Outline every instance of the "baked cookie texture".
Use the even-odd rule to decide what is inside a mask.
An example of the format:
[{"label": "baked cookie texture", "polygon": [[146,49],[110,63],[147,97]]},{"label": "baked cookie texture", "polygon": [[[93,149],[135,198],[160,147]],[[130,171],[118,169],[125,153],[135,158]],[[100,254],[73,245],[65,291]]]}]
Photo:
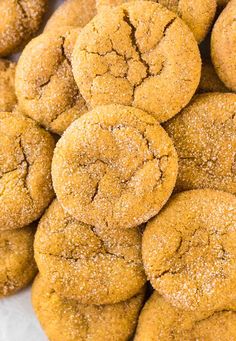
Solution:
[{"label": "baked cookie texture", "polygon": [[144,290],[132,298],[126,301],[110,305],[83,305],[74,300],[68,300],[57,295],[54,290],[49,288],[43,277],[38,276],[34,283],[32,291],[32,301],[35,312],[48,337],[52,341],[81,341],[85,340],[98,341],[120,341],[129,340],[134,333],[138,318],[144,299]]},{"label": "baked cookie texture", "polygon": [[184,109],[180,114],[165,124],[165,129],[173,141],[177,151],[179,159],[179,170],[175,190],[179,192],[185,190],[201,188],[210,188],[217,189],[236,194],[236,115],[236,95],[231,93],[213,93],[209,94],[203,94],[196,97],[189,106]]},{"label": "baked cookie texture", "polygon": [[66,0],[61,4],[48,21],[45,27],[44,31],[53,31],[59,27],[68,26],[80,27],[84,27],[97,13],[96,8],[96,0]]},{"label": "baked cookie texture", "polygon": [[25,117],[18,112],[11,113],[10,112],[0,113],[0,231],[9,230],[25,226],[37,219],[41,215],[52,199],[54,194],[51,181],[51,163],[54,146],[54,140],[47,132],[30,119]]},{"label": "baked cookie texture", "polygon": [[74,122],[65,132],[57,144],[54,154],[52,165],[53,184],[59,201],[66,210],[76,219],[87,224],[101,228],[108,228],[113,230],[119,228],[123,229],[135,227],[145,222],[158,213],[170,196],[176,181],[177,171],[177,156],[171,140],[163,129],[154,118],[142,111],[135,108],[117,105],[100,106],[84,115]]},{"label": "baked cookie texture", "polygon": [[198,91],[199,93],[216,92],[229,92],[229,91],[224,84],[219,78],[210,60],[203,60],[201,77],[199,86]]},{"label": "baked cookie texture", "polygon": [[184,310],[201,312],[227,309],[229,303],[235,300],[236,284],[236,274],[235,270],[236,260],[235,240],[236,236],[236,196],[225,192],[206,189],[183,192],[174,196],[157,217],[148,223],[143,236],[142,247],[142,253],[145,271],[153,286],[170,304]]},{"label": "baked cookie texture", "polygon": [[87,107],[85,101],[81,95],[73,76],[71,65],[71,56],[74,45],[80,30],[69,27],[63,27],[46,34],[42,34],[31,41],[24,50],[18,62],[16,74],[16,91],[19,103],[20,110],[54,133],[61,135],[66,128],[77,118],[87,111]]},{"label": "baked cookie texture", "polygon": [[12,111],[16,105],[17,101],[15,93],[15,72],[16,64],[4,59],[0,59],[0,111]]},{"label": "baked cookie texture", "polygon": [[52,203],[52,204],[39,223],[34,246],[35,252],[35,258],[41,273],[55,290],[58,294],[64,297],[75,299],[82,303],[89,304],[108,304],[123,301],[132,297],[139,292],[146,282],[146,278],[142,264],[141,249],[141,242],[142,234],[138,229],[116,230],[104,231],[91,226],[86,225],[77,221],[65,212],[57,200]]},{"label": "baked cookie texture", "polygon": [[1,231],[0,234],[0,298],[10,295],[22,289],[30,283],[33,279],[37,272],[37,268],[34,259],[33,245],[34,239],[34,226],[30,225],[21,229],[10,231]]},{"label": "baked cookie texture", "polygon": [[177,114],[190,101],[200,81],[201,62],[198,47],[193,35],[185,23],[172,12],[159,4],[147,1],[137,1],[119,6],[107,11],[102,11],[81,31],[73,52],[72,65],[75,79],[85,100],[93,107],[113,103],[133,106],[151,114],[160,122],[165,121]]},{"label": "baked cookie texture", "polygon": [[236,15],[236,0],[231,0],[224,10],[222,12],[214,25],[211,37],[211,54],[213,63],[217,73],[219,77],[230,90],[236,91],[236,31],[236,23],[235,19]]},{"label": "baked cookie texture", "polygon": [[215,341],[226,340],[228,341],[236,339],[236,305],[229,306],[227,310],[206,312],[198,314],[197,313],[187,312],[172,306],[162,297],[156,292],[155,292],[147,302],[144,307],[139,318],[139,320],[134,341],[142,341],[146,340],[151,341],[169,341],[173,340],[180,341],[186,340],[191,341],[200,340]]},{"label": "baked cookie texture", "polygon": [[0,0],[0,7],[1,18],[0,27],[0,56],[6,56],[12,53],[19,51],[30,39],[37,31],[40,25],[47,6],[48,0]]},{"label": "baked cookie texture", "polygon": [[[156,2],[166,7],[170,10],[174,12],[186,23],[193,33],[196,39],[199,43],[204,39],[208,32],[215,16],[216,10],[216,0],[170,0],[155,0],[152,2]],[[125,0],[96,0],[98,10],[104,10],[108,9],[112,6],[117,6],[127,2],[132,2]]]}]

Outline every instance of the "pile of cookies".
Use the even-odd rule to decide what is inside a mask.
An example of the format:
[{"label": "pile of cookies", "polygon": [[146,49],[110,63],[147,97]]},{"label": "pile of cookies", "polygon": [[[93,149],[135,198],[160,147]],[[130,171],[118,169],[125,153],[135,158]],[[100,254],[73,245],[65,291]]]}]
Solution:
[{"label": "pile of cookies", "polygon": [[46,0],[17,1],[9,0],[0,2],[0,13],[6,13],[0,27],[0,56],[4,57],[25,47],[16,65],[3,58],[0,63],[0,297],[12,294],[28,285],[39,271],[32,288],[32,301],[35,312],[50,341],[126,341],[207,340],[228,341],[236,339],[236,96],[236,28],[235,23],[236,1],[194,0],[172,1],[66,0],[48,21],[42,34],[29,41],[38,28],[47,4]]}]

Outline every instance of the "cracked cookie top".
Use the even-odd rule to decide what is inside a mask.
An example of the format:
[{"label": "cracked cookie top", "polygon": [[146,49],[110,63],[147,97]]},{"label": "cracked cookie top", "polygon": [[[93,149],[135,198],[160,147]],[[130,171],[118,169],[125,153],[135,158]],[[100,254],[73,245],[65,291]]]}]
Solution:
[{"label": "cracked cookie top", "polygon": [[34,228],[31,224],[31,226],[25,227],[24,228],[11,231],[4,231],[0,232],[0,298],[14,293],[28,285],[36,274],[37,270],[37,267],[34,260],[33,244],[34,240]]},{"label": "cracked cookie top", "polygon": [[141,252],[141,231],[138,229],[116,230],[108,230],[100,229],[78,222],[65,212],[57,200],[55,200],[41,220],[36,234],[34,247],[35,251],[35,258],[40,271],[57,293],[64,297],[75,299],[82,303],[89,304],[107,304],[119,302],[128,299],[138,293],[145,283],[146,279],[142,263]]},{"label": "cracked cookie top", "polygon": [[134,341],[142,341],[146,340],[151,341],[169,341],[173,340],[178,341],[185,341],[208,340],[206,341],[225,340],[229,341],[236,339],[236,306],[235,304],[222,311],[211,311],[199,314],[184,311],[172,306],[162,297],[156,292],[155,292],[147,302],[144,307],[139,318],[139,320]]},{"label": "cracked cookie top", "polygon": [[54,140],[47,132],[30,119],[25,117],[18,112],[12,113],[0,113],[0,231],[5,230],[9,230],[26,226],[39,217],[50,202],[53,196],[53,192],[51,180],[51,163],[54,146]]},{"label": "cracked cookie top", "polygon": [[87,106],[76,84],[72,73],[71,62],[71,55],[75,41],[78,36],[80,29],[68,27],[64,27],[53,31],[52,33],[42,34],[31,41],[24,50],[18,62],[16,74],[16,91],[19,103],[19,108],[29,116],[54,133],[60,134],[77,118],[87,111]]},{"label": "cracked cookie top", "polygon": [[16,64],[4,59],[0,59],[0,111],[12,111],[16,105],[17,101],[15,93],[15,72]]},{"label": "cracked cookie top", "polygon": [[190,311],[200,311],[226,309],[227,305],[235,299],[236,283],[236,250],[235,246],[236,238],[236,197],[228,193],[206,189],[183,192],[173,197],[157,217],[148,224],[143,236],[142,253],[145,270],[154,288],[170,303],[179,308]]},{"label": "cracked cookie top", "polygon": [[212,188],[236,194],[236,94],[224,93],[213,93],[211,94],[203,94],[196,97],[188,107],[183,110],[180,114],[165,124],[165,128],[175,144],[179,159],[179,170],[176,185],[176,191],[180,191],[201,188]]},{"label": "cracked cookie top", "polygon": [[5,56],[18,51],[38,30],[44,14],[46,10],[47,0],[0,0],[0,11],[1,15],[0,28],[0,56]]},{"label": "cracked cookie top", "polygon": [[55,150],[52,166],[52,173],[54,186],[58,199],[64,208],[74,217],[78,220],[96,227],[107,227],[113,229],[120,228],[125,229],[140,225],[156,215],[169,198],[175,184],[177,173],[177,156],[171,140],[161,126],[157,123],[155,119],[144,112],[135,108],[117,105],[100,106],[85,114],[70,126],[59,141]]},{"label": "cracked cookie top", "polygon": [[236,92],[236,32],[236,0],[231,0],[219,17],[214,25],[211,37],[211,53],[212,61],[217,73],[220,78],[228,88],[235,92]]},{"label": "cracked cookie top", "polygon": [[33,307],[37,316],[47,335],[51,341],[82,341],[86,340],[107,341],[120,341],[129,340],[133,335],[141,308],[144,300],[144,290],[132,298],[126,301],[110,305],[81,305],[78,301],[65,299],[57,295],[54,290],[50,288],[42,277],[38,276],[33,284],[32,293],[32,299]]},{"label": "cracked cookie top", "polygon": [[66,0],[60,5],[47,22],[46,26],[44,31],[53,31],[59,27],[68,26],[80,27],[84,27],[97,13],[96,8],[96,0]]},{"label": "cracked cookie top", "polygon": [[81,32],[74,48],[72,59],[72,66],[75,79],[85,100],[93,107],[101,105],[114,103],[133,106],[152,114],[158,121],[162,122],[167,120],[179,112],[190,100],[199,84],[201,64],[199,50],[193,35],[183,21],[172,12],[159,4],[147,1],[138,1],[122,5],[108,11],[103,11],[94,18]]},{"label": "cracked cookie top", "polygon": [[[151,1],[156,2],[166,7],[170,10],[176,13],[189,27],[193,33],[196,39],[199,43],[204,39],[208,32],[213,21],[216,11],[216,0],[155,0]],[[108,9],[112,6],[117,6],[127,2],[133,1],[131,0],[96,0],[97,8],[99,10],[104,10]]]}]

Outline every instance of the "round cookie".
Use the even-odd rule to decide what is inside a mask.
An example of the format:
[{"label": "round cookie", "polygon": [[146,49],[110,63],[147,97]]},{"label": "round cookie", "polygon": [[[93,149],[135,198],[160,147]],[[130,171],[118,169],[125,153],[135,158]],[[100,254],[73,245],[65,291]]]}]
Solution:
[{"label": "round cookie", "polygon": [[0,59],[0,111],[12,111],[15,106],[17,102],[16,96],[15,93],[15,72],[16,64],[4,59]]},{"label": "round cookie", "polygon": [[1,18],[0,27],[0,56],[5,56],[18,51],[38,30],[42,20],[43,15],[46,10],[47,0],[0,0],[0,7]]},{"label": "round cookie", "polygon": [[173,341],[171,340],[180,341],[186,340],[191,341],[201,340],[210,341],[228,341],[236,339],[236,304],[226,310],[220,311],[212,311],[198,314],[181,310],[172,306],[156,292],[155,292],[147,302],[144,307],[139,318],[139,320],[134,341],[142,341],[146,340],[151,341]]},{"label": "round cookie", "polygon": [[53,31],[59,27],[68,26],[80,27],[84,27],[97,13],[95,0],[67,0],[62,3],[57,10],[56,10],[48,21],[45,27],[45,31]]},{"label": "round cookie", "polygon": [[198,91],[199,93],[216,92],[227,92],[229,91],[225,86],[216,73],[214,68],[210,60],[203,60],[202,68],[202,72],[199,86]]},{"label": "round cookie", "polygon": [[29,284],[33,279],[37,272],[37,268],[34,259],[33,245],[34,239],[34,226],[29,226],[21,229],[10,231],[6,231],[0,232],[0,298],[14,293],[20,290]]},{"label": "round cookie", "polygon": [[[216,11],[216,0],[171,0],[153,0],[156,2],[166,7],[170,10],[176,13],[189,27],[193,33],[199,44],[205,37],[213,21]],[[96,0],[98,10],[103,10],[108,9],[112,6],[117,6],[122,4],[128,2],[127,0]]]},{"label": "round cookie", "polygon": [[36,235],[34,248],[35,250],[35,258],[40,272],[58,294],[71,299],[75,299],[84,304],[109,304],[123,301],[132,297],[139,292],[146,282],[146,278],[142,264],[141,249],[141,242],[142,234],[138,229],[116,230],[103,230],[78,222],[65,212],[57,200],[55,200],[45,214],[41,220]]},{"label": "round cookie", "polygon": [[131,228],[142,224],[158,213],[170,196],[176,181],[177,171],[177,156],[171,140],[161,126],[157,123],[155,119],[144,112],[135,108],[116,105],[100,106],[85,114],[70,126],[59,141],[55,150],[52,165],[53,184],[59,201],[66,210],[76,219],[90,225],[103,228],[107,227],[112,229],[121,228]]},{"label": "round cookie", "polygon": [[82,30],[76,43],[72,58],[72,66],[75,79],[85,100],[93,107],[113,103],[133,106],[151,114],[160,122],[165,121],[177,114],[190,100],[199,84],[201,64],[198,46],[192,34],[184,22],[173,13],[159,4],[149,1],[138,1],[122,5],[108,11],[103,11],[98,15]]},{"label": "round cookie", "polygon": [[224,93],[212,93],[210,94],[203,94],[196,97],[189,106],[184,109],[180,114],[165,124],[165,128],[172,139],[175,145],[179,158],[179,170],[176,185],[176,191],[201,188],[210,188],[217,189],[236,194],[236,119],[235,115],[236,111],[236,94]]},{"label": "round cookie", "polygon": [[13,113],[6,112],[0,114],[0,231],[6,230],[10,230],[28,225],[39,217],[50,202],[54,195],[51,180],[51,163],[54,146],[54,142],[53,138],[33,121],[17,112]]},{"label": "round cookie", "polygon": [[219,17],[214,25],[211,37],[211,54],[213,63],[217,73],[219,77],[230,90],[236,91],[236,31],[236,23],[235,19],[236,15],[236,0],[231,0]]},{"label": "round cookie", "polygon": [[236,197],[228,193],[208,189],[183,192],[174,196],[157,217],[148,223],[143,236],[142,249],[142,254],[145,270],[154,288],[169,301],[172,305],[188,311],[195,310],[200,311],[224,309],[235,297],[236,287],[236,251],[235,247],[236,239]]},{"label": "round cookie", "polygon": [[57,295],[54,290],[50,288],[42,277],[38,276],[33,284],[32,293],[32,301],[35,312],[45,332],[51,341],[82,341],[86,340],[95,341],[120,341],[129,340],[134,333],[138,318],[144,299],[144,290],[129,300],[111,305],[83,305],[74,300],[68,300]]},{"label": "round cookie", "polygon": [[16,74],[16,91],[19,103],[19,109],[48,129],[57,134],[62,134],[67,127],[77,118],[87,111],[87,107],[85,102],[81,95],[73,77],[71,65],[71,55],[75,41],[81,29],[76,29],[68,27],[55,30],[51,33],[40,35],[31,41],[24,50],[18,62]]}]

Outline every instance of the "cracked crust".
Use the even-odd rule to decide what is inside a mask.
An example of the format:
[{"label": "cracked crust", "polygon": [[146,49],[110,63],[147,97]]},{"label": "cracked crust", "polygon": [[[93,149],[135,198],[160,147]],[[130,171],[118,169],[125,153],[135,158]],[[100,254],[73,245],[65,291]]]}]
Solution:
[{"label": "cracked crust", "polygon": [[71,62],[71,55],[75,41],[81,29],[74,29],[69,27],[65,27],[53,31],[53,33],[43,34],[31,41],[24,50],[17,65],[16,78],[16,91],[19,103],[19,108],[29,116],[51,131],[61,135],[64,131],[75,119],[79,117],[87,111],[87,106],[76,84],[72,73]]},{"label": "cracked crust", "polygon": [[34,259],[33,247],[34,237],[34,226],[31,226],[26,227],[13,231],[8,231],[0,232],[0,298],[6,296],[13,294],[18,291],[22,289],[30,283],[33,279],[37,272],[37,268]]},{"label": "cracked crust", "polygon": [[[216,13],[216,0],[161,0],[155,0],[152,2],[156,2],[166,7],[170,10],[176,13],[189,27],[193,33],[199,44],[206,36],[210,28]],[[117,6],[127,2],[132,2],[125,0],[96,0],[97,7],[98,11],[105,10],[109,9],[112,6]]]},{"label": "cracked crust", "polygon": [[63,2],[61,6],[56,10],[48,21],[45,27],[45,32],[57,30],[59,26],[60,27],[66,26],[83,27],[95,16],[97,12],[96,9],[96,5],[95,0],[68,0]]},{"label": "cracked crust", "polygon": [[156,292],[155,292],[147,302],[144,307],[139,318],[139,320],[134,341],[142,341],[146,340],[151,341],[173,341],[171,340],[180,341],[186,340],[191,341],[201,340],[210,341],[236,340],[236,305],[234,304],[226,310],[220,311],[212,311],[198,314],[181,310],[172,306],[162,297]]},{"label": "cracked crust", "polygon": [[128,299],[138,293],[145,283],[146,279],[143,268],[141,254],[141,239],[142,235],[139,229],[115,230],[103,230],[78,222],[65,212],[57,200],[55,200],[41,220],[36,235],[34,248],[35,250],[35,258],[41,273],[47,280],[56,292],[60,295],[71,299],[75,299],[84,304],[109,304],[119,302]]},{"label": "cracked crust", "polygon": [[15,72],[16,64],[4,59],[0,59],[0,111],[12,111],[16,105],[17,101],[15,93]]},{"label": "cracked crust", "polygon": [[0,113],[0,231],[20,228],[29,224],[40,216],[45,208],[47,207],[53,197],[53,193],[50,170],[51,170],[51,162],[54,146],[54,141],[50,134],[37,126],[35,122],[30,119],[25,117],[18,112],[12,113]]},{"label": "cracked crust", "polygon": [[88,340],[105,341],[120,341],[129,340],[134,333],[138,318],[144,299],[144,290],[129,300],[111,305],[83,305],[74,300],[70,300],[60,297],[49,287],[43,278],[38,276],[34,283],[32,291],[32,301],[35,312],[45,332],[51,341],[84,341]]},{"label": "cracked crust", "polygon": [[236,32],[236,0],[231,0],[219,17],[214,25],[211,37],[211,55],[214,66],[219,77],[229,89],[236,92]]},{"label": "cracked crust", "polygon": [[175,14],[158,4],[146,1],[137,1],[133,3],[124,4],[109,11],[103,11],[98,15],[83,29],[76,43],[72,58],[72,66],[75,79],[85,100],[93,107],[99,105],[115,103],[134,106],[151,114],[160,122],[166,121],[180,111],[191,99],[198,85],[200,78],[201,61],[197,44],[191,32],[181,19],[177,18]]},{"label": "cracked crust", "polygon": [[142,253],[145,271],[153,286],[168,302],[179,308],[190,311],[202,311],[224,309],[235,298],[236,286],[236,251],[235,247],[236,235],[236,199],[234,195],[228,193],[206,189],[185,192],[178,194],[172,198],[158,216],[148,224],[143,236]]},{"label": "cracked crust", "polygon": [[229,92],[229,91],[224,84],[219,78],[212,64],[210,59],[206,60],[203,60],[201,78],[198,90],[199,93],[216,92]]},{"label": "cracked crust", "polygon": [[53,183],[58,199],[64,208],[75,218],[92,226],[124,229],[138,226],[145,222],[158,213],[169,197],[175,184],[177,173],[177,156],[171,140],[160,125],[153,118],[142,111],[134,108],[116,105],[100,106],[84,115],[70,126],[59,141],[55,150],[52,166]]},{"label": "cracked crust", "polygon": [[176,184],[176,191],[180,191],[200,188],[210,188],[217,189],[236,194],[236,98],[236,94],[227,93],[223,94],[219,93],[212,93],[210,94],[203,94],[196,97],[188,107],[183,110],[180,114],[165,124],[165,128],[175,144],[179,159],[179,171]]},{"label": "cracked crust", "polygon": [[47,5],[48,0],[0,0],[0,11],[1,15],[0,28],[0,56],[6,56],[10,54],[18,51],[24,46],[37,31],[41,23],[44,12],[45,13]]}]

